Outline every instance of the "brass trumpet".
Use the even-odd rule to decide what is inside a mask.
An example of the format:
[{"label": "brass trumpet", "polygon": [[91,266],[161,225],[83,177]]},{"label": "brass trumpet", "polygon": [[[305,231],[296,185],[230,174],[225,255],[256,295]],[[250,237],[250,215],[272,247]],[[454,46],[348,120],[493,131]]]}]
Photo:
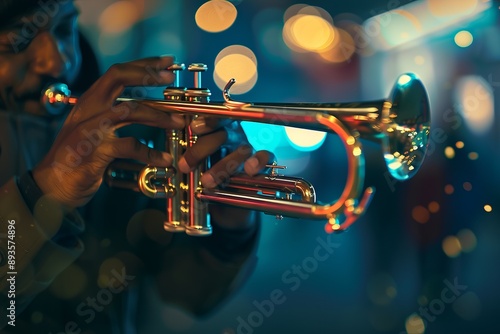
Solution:
[{"label": "brass trumpet", "polygon": [[[347,155],[348,172],[344,188],[339,198],[332,203],[322,204],[316,201],[314,186],[303,178],[282,176],[278,172],[283,166],[269,165],[270,174],[262,174],[252,177],[242,174],[233,175],[225,186],[213,189],[202,188],[200,178],[206,166],[202,166],[186,175],[179,173],[175,167],[163,168],[152,166],[133,167],[120,165],[108,169],[107,180],[110,185],[138,189],[151,198],[167,198],[167,219],[163,225],[167,231],[184,231],[191,235],[207,235],[212,232],[206,203],[217,203],[255,210],[274,215],[301,218],[327,220],[332,232],[344,231],[365,211],[375,191],[373,187],[367,187],[361,195],[364,181],[364,158],[360,138],[380,141],[388,170],[396,180],[406,180],[415,175],[423,162],[426,153],[430,130],[430,114],[428,97],[423,84],[415,74],[409,73],[403,74],[398,78],[388,99],[368,102],[342,103],[248,103],[231,100],[230,89],[235,82],[232,78],[223,90],[224,102],[210,102],[210,90],[201,87],[201,73],[207,69],[204,64],[191,64],[187,69],[195,73],[194,88],[179,87],[178,73],[186,67],[182,64],[177,64],[169,68],[177,74],[173,85],[164,90],[165,100],[120,98],[116,102],[132,101],[150,106],[163,111],[183,114],[190,120],[202,115],[237,120],[276,124],[332,132],[342,139]],[[167,147],[176,162],[185,149],[197,141],[189,126],[183,131],[169,131]],[[42,98],[48,109],[76,103],[77,99],[70,96],[68,87],[57,83],[45,91]]]}]

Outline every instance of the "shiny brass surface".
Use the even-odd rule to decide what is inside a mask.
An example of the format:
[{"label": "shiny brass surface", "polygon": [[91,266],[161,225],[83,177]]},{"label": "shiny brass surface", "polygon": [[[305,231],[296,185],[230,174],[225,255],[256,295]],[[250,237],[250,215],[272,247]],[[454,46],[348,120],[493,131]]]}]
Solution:
[{"label": "shiny brass surface", "polygon": [[[262,174],[252,177],[240,174],[233,176],[225,187],[210,189],[201,187],[199,180],[202,171],[191,177],[186,189],[190,195],[187,206],[179,205],[179,201],[169,201],[170,231],[190,230],[192,235],[205,235],[211,232],[202,230],[210,224],[194,222],[207,215],[205,203],[216,203],[251,209],[279,216],[327,220],[335,232],[346,230],[364,211],[376,191],[370,186],[363,191],[365,163],[360,139],[375,140],[380,143],[388,170],[396,180],[408,180],[416,174],[424,160],[430,133],[430,110],[426,90],[416,75],[407,72],[398,78],[389,98],[377,101],[348,103],[249,103],[233,101],[229,92],[234,80],[229,81],[223,92],[224,102],[208,102],[208,93],[199,87],[192,88],[191,95],[199,98],[190,98],[186,101],[175,98],[163,100],[120,98],[116,101],[135,101],[166,112],[183,114],[189,119],[199,116],[211,116],[243,121],[267,123],[324,131],[337,134],[341,138],[347,155],[348,173],[343,192],[335,202],[324,204],[317,202],[313,186],[308,181],[294,177],[286,177],[276,173],[276,167],[271,166],[271,174]],[[162,171],[156,176],[151,174],[151,167],[147,166],[138,187],[150,196],[171,198],[183,184],[179,184],[179,172],[174,172],[163,188],[154,187],[153,191],[144,185],[156,184],[156,178],[162,179],[167,171]],[[75,103],[77,99],[71,99],[63,94],[60,86],[58,90],[59,97],[43,98],[52,103],[49,107],[61,103]],[[186,222],[182,222],[174,212],[178,207],[189,216]],[[179,148],[170,140],[171,152]],[[180,90],[176,88],[172,90],[174,97]],[[195,143],[188,136],[185,141]],[[201,79],[196,76],[195,81],[200,83]],[[173,138],[179,135],[172,131]],[[202,205],[195,210],[194,205]]]}]

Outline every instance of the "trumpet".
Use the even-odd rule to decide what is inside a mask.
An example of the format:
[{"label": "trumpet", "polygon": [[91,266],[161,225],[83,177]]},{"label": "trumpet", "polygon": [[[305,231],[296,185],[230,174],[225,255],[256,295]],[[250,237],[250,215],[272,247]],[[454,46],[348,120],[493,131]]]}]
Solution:
[{"label": "trumpet", "polygon": [[[314,186],[305,179],[281,175],[279,170],[286,168],[275,163],[266,166],[270,172],[251,177],[242,173],[231,176],[226,185],[212,189],[202,187],[200,180],[209,162],[184,175],[178,171],[176,164],[183,152],[195,143],[197,138],[188,125],[185,130],[168,130],[166,147],[174,159],[173,167],[164,168],[126,163],[112,163],[106,174],[108,185],[137,190],[152,198],[164,198],[167,202],[167,217],[163,227],[170,232],[184,231],[190,235],[197,236],[210,235],[212,231],[207,204],[216,203],[254,210],[282,217],[301,218],[326,221],[326,227],[329,232],[342,232],[355,222],[366,210],[375,192],[373,187],[364,188],[365,165],[361,139],[374,140],[380,143],[388,171],[398,181],[408,180],[417,173],[424,160],[430,133],[430,108],[426,90],[420,79],[413,73],[406,73],[399,76],[388,98],[376,101],[343,103],[252,103],[235,101],[231,98],[230,89],[236,80],[231,79],[222,91],[223,102],[210,102],[211,91],[201,85],[201,73],[207,70],[206,65],[196,63],[188,66],[188,70],[194,73],[194,88],[180,87],[178,73],[187,67],[183,64],[176,64],[168,68],[175,73],[174,84],[164,89],[164,99],[138,99],[119,97],[116,102],[134,101],[169,113],[181,113],[190,121],[200,116],[218,117],[234,120],[268,123],[334,133],[341,138],[347,157],[347,176],[343,191],[336,201],[324,204],[316,200]],[[64,84],[54,84],[42,93],[42,100],[48,110],[56,112],[68,104],[73,104],[78,101]]]}]

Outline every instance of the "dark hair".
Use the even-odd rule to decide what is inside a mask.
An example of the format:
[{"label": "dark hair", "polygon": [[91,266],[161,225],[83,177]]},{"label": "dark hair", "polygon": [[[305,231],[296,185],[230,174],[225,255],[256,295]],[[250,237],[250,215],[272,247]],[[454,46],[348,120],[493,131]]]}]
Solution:
[{"label": "dark hair", "polygon": [[0,0],[0,29],[7,27],[24,15],[28,15],[32,13],[38,9],[40,10],[44,10],[44,8],[50,8],[47,6],[51,3],[56,3],[64,0]]}]

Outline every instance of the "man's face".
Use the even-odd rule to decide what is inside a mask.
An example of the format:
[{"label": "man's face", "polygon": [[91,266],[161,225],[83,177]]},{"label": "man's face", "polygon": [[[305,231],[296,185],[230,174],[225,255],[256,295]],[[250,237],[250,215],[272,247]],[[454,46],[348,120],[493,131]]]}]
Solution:
[{"label": "man's face", "polygon": [[40,95],[43,88],[55,81],[71,83],[77,75],[81,63],[76,21],[78,13],[72,1],[50,1],[23,16],[11,25],[0,29],[0,109],[29,112],[35,114],[46,114],[40,103]]}]

